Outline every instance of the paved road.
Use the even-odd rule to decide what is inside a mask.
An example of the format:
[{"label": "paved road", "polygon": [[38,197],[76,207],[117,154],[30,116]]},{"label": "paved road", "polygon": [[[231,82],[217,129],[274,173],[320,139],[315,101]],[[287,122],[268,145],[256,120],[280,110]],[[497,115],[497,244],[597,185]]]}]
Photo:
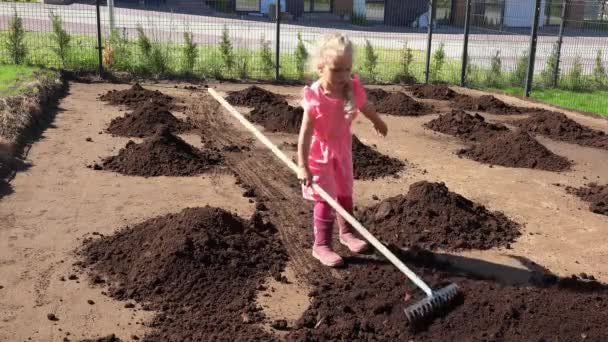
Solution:
[{"label": "paved road", "polygon": [[[135,37],[137,24],[142,25],[151,36],[160,41],[182,42],[183,32],[190,31],[194,34],[195,42],[199,44],[215,44],[219,41],[224,25],[228,25],[232,41],[237,47],[252,48],[258,47],[261,37],[274,42],[275,38],[275,24],[269,22],[172,13],[147,10],[115,8],[116,27],[120,28],[128,37]],[[23,19],[28,31],[50,31],[49,13],[53,12],[61,16],[68,32],[94,35],[96,31],[95,6],[78,4],[66,6],[62,6],[26,3],[0,3],[0,28],[5,30],[14,9]],[[356,30],[349,28],[335,29],[305,26],[290,23],[281,25],[281,33],[280,42],[282,51],[289,52],[295,50],[297,33],[301,32],[304,40],[311,45],[320,35],[330,31],[339,31],[348,34],[356,44],[364,44],[366,39],[370,40],[374,46],[388,48],[401,48],[406,40],[411,48],[422,50],[426,50],[426,34],[417,32],[385,32]],[[518,56],[525,52],[529,44],[529,37],[520,34],[470,34],[469,53],[472,63],[488,67],[492,56],[499,51],[504,69],[512,69]],[[608,64],[608,37],[565,37],[562,50],[562,66],[567,71],[577,56],[581,59],[585,73],[590,73],[593,68],[594,59],[598,49],[605,51],[603,55],[604,63]],[[437,48],[442,41],[445,45],[446,56],[452,58],[460,58],[462,53],[462,33],[439,33],[434,35],[433,49]],[[538,40],[536,70],[542,69],[557,37],[541,36]],[[101,15],[102,27],[107,33],[109,23],[107,9],[102,7]]]}]

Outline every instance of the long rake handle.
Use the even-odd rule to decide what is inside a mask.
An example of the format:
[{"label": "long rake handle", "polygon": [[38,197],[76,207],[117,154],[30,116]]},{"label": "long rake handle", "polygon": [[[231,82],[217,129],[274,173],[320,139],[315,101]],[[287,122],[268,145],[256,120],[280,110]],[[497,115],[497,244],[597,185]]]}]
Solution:
[{"label": "long rake handle", "polygon": [[[433,292],[431,288],[378,240],[360,223],[335,200],[321,187],[317,184],[313,182],[312,187],[328,204],[360,233],[364,238],[396,267],[429,296],[432,296]],[[239,121],[295,173],[297,174],[299,169],[295,163],[290,159],[263,134],[240,113],[235,109],[222,97],[212,88],[208,88],[208,92],[233,116]]]}]

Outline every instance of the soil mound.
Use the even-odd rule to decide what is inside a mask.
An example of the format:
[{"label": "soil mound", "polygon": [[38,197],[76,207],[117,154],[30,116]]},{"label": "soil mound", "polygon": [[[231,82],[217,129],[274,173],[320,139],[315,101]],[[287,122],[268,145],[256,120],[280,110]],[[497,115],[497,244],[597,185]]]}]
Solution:
[{"label": "soil mound", "polygon": [[286,260],[286,253],[275,234],[276,229],[258,212],[249,220],[244,220],[224,210],[211,207],[198,208],[188,208],[178,213],[157,217],[118,232],[116,234],[87,242],[82,251],[83,259],[82,266],[87,268],[92,278],[99,277],[106,278],[110,286],[107,293],[117,300],[132,300],[159,312],[151,323],[152,332],[143,339],[147,341],[210,341],[227,340],[227,332],[233,336],[244,336],[252,340],[274,340],[255,324],[263,320],[261,308],[255,304],[256,291],[263,283],[266,278],[281,271]]},{"label": "soil mound", "polygon": [[232,92],[226,97],[226,101],[232,105],[252,107],[256,107],[265,104],[271,104],[277,102],[281,102],[285,101],[285,97],[266,90],[254,85],[242,90]]},{"label": "soil mound", "polygon": [[570,169],[571,163],[569,160],[550,151],[527,133],[523,132],[508,132],[475,144],[471,147],[460,150],[457,155],[466,157],[476,161],[493,165],[499,165],[507,167],[528,168],[550,171],[564,171]]},{"label": "soil mound", "polygon": [[157,90],[152,91],[144,88],[139,84],[137,83],[130,88],[125,90],[112,90],[100,97],[100,99],[114,105],[124,105],[130,108],[135,109],[143,103],[152,100],[157,103],[169,107],[173,101],[173,97],[164,94]]},{"label": "soil mound", "polygon": [[297,134],[299,132],[304,112],[302,107],[294,107],[289,105],[285,102],[277,102],[273,103],[259,105],[250,112],[249,116],[252,122],[262,125],[267,131],[274,132],[280,132]]},{"label": "soil mound", "polygon": [[563,113],[544,111],[540,111],[538,114],[532,115],[528,118],[512,122],[519,127],[533,134],[543,135],[555,140],[563,141],[584,146],[599,148],[608,150],[608,136],[605,132],[592,129],[584,126],[569,118]]},{"label": "soil mound", "polygon": [[363,210],[360,215],[361,221],[386,242],[402,247],[419,246],[428,249],[456,250],[463,249],[488,249],[499,246],[505,246],[514,241],[520,234],[518,224],[510,220],[502,212],[491,212],[484,207],[469,200],[460,195],[449,191],[444,183],[432,183],[421,181],[411,185],[408,194],[395,196]]},{"label": "soil mound", "polygon": [[167,128],[163,127],[154,135],[145,139],[143,143],[139,144],[129,141],[125,147],[119,151],[118,155],[106,158],[103,162],[103,169],[117,172],[128,175],[149,177],[158,176],[190,176],[202,173],[223,162],[223,156],[216,150],[210,149],[198,150],[177,137],[171,134]]},{"label": "soil mound", "polygon": [[417,116],[426,114],[430,112],[432,108],[424,104],[417,101],[401,92],[392,92],[387,96],[375,104],[379,112],[386,114],[400,116]]},{"label": "soil mound", "polygon": [[583,200],[590,203],[590,209],[592,212],[604,215],[608,215],[608,185],[599,185],[595,183],[590,183],[587,187],[577,188],[568,187],[567,190],[569,193],[574,194],[579,197]]},{"label": "soil mound", "polygon": [[[558,340],[563,341],[604,341],[606,334],[605,322],[608,317],[608,292],[604,290],[583,292],[564,289],[556,284],[545,287],[522,287],[502,285],[491,281],[469,279],[414,266],[414,271],[430,282],[431,287],[436,288],[455,282],[463,293],[448,310],[438,312],[433,320],[413,325],[407,322],[403,310],[421,298],[420,290],[414,290],[402,274],[387,265],[351,264],[341,279],[331,278],[321,278],[312,293],[311,306],[297,323],[297,330],[291,333],[290,340],[299,341],[503,341],[521,342]],[[412,292],[414,299],[405,299]]]},{"label": "soil mound", "polygon": [[362,180],[373,180],[379,178],[398,174],[400,172],[404,169],[405,165],[402,161],[382,154],[370,147],[362,143],[357,137],[353,135],[352,140],[354,171],[354,178]]},{"label": "soil mound", "polygon": [[370,89],[366,89],[367,98],[369,102],[376,104],[377,103],[385,98],[390,95],[390,93],[382,89],[378,88],[372,88]]},{"label": "soil mound", "polygon": [[426,99],[445,100],[450,100],[456,97],[458,94],[451,89],[445,85],[420,84],[409,87],[415,97]]},{"label": "soil mound", "polygon": [[501,124],[495,124],[486,122],[483,116],[478,114],[472,115],[460,110],[452,110],[450,113],[444,114],[424,125],[425,127],[438,132],[459,137],[466,140],[479,141],[490,138],[508,131],[507,127]]},{"label": "soil mound", "polygon": [[463,110],[487,112],[487,113],[509,115],[518,114],[522,113],[521,109],[517,107],[509,105],[491,95],[485,95],[478,97],[473,97],[466,95],[458,95],[453,99],[451,104],[453,108]]},{"label": "soil mound", "polygon": [[185,132],[194,128],[192,123],[183,121],[177,118],[171,113],[166,105],[153,101],[149,101],[138,108],[122,117],[113,119],[107,128],[107,132],[117,136],[136,137],[143,137],[152,135],[158,130],[159,126],[165,126],[171,131],[175,133]]}]

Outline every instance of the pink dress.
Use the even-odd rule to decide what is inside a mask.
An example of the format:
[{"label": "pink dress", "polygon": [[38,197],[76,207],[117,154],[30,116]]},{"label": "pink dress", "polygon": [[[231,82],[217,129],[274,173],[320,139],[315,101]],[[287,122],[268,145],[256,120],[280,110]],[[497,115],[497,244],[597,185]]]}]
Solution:
[{"label": "pink dress", "polygon": [[[313,176],[313,181],[319,185],[335,199],[339,197],[352,197],[353,187],[352,137],[351,124],[356,115],[348,115],[344,110],[344,101],[325,95],[318,81],[308,87],[304,87],[302,106],[314,120],[314,127],[308,161],[310,170]],[[353,91],[356,108],[360,110],[365,106],[367,99],[365,91],[358,77],[354,76],[352,80],[353,84]],[[323,200],[311,187],[303,186],[303,198],[310,200]]]}]

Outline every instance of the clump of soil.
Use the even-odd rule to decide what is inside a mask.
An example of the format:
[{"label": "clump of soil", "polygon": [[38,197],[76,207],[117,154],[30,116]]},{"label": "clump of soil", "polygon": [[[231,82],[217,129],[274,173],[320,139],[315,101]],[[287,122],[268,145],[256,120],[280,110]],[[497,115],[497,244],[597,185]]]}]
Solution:
[{"label": "clump of soil", "polygon": [[390,93],[382,89],[378,88],[372,88],[370,89],[366,89],[367,98],[369,102],[376,104],[377,103],[385,98],[390,95]]},{"label": "clump of soil", "polygon": [[427,123],[424,126],[432,130],[446,134],[456,136],[463,139],[473,141],[479,141],[490,138],[508,131],[507,127],[501,124],[495,124],[486,122],[483,116],[478,114],[472,115],[460,110],[453,110],[449,113],[446,113]]},{"label": "clump of soil", "polygon": [[106,170],[110,170],[128,175],[149,177],[158,176],[190,176],[202,173],[223,162],[223,158],[219,151],[211,149],[198,150],[172,134],[165,126],[158,130],[154,135],[145,139],[140,145],[130,140],[125,147],[119,151],[118,155],[109,157],[103,160],[102,167]]},{"label": "clump of soil", "polygon": [[100,97],[100,99],[114,105],[124,105],[130,108],[135,109],[145,102],[152,100],[159,104],[169,107],[173,101],[173,97],[164,94],[156,89],[154,91],[143,88],[140,84],[136,83],[131,88],[124,90],[112,90]]},{"label": "clump of soil", "polygon": [[570,193],[575,195],[579,197],[583,200],[590,203],[590,207],[589,207],[592,212],[604,215],[608,215],[608,185],[599,185],[595,183],[589,183],[586,187],[576,188],[568,187],[566,190]]},{"label": "clump of soil", "polygon": [[143,137],[152,135],[158,130],[159,126],[165,126],[171,131],[177,133],[188,131],[194,128],[193,123],[183,121],[177,118],[170,112],[168,107],[164,104],[152,100],[144,103],[132,112],[128,113],[123,117],[113,119],[106,130],[113,135],[131,137]]},{"label": "clump of soil", "polygon": [[608,149],[608,136],[605,132],[588,128],[569,118],[565,114],[556,112],[545,111],[541,111],[536,114],[532,115],[526,119],[518,120],[513,123],[522,129],[531,133],[546,136],[552,139],[563,141],[580,145],[604,149]]},{"label": "clump of soil", "polygon": [[[290,340],[301,341],[505,341],[521,342],[558,340],[563,341],[604,341],[606,334],[605,322],[608,317],[608,291],[601,289],[589,291],[562,288],[559,283],[540,287],[502,285],[488,280],[476,280],[433,270],[437,265],[433,263],[427,268],[413,266],[413,270],[429,282],[432,288],[440,288],[452,282],[459,286],[461,294],[449,307],[435,311],[431,319],[413,324],[408,322],[403,310],[422,297],[421,291],[413,288],[410,282],[398,271],[389,265],[367,264],[350,264],[347,272],[342,273],[340,279],[331,277],[321,278],[312,292],[312,304],[296,325],[296,330],[290,334]],[[412,292],[414,299],[405,299]]]},{"label": "clump of soil", "polygon": [[378,152],[374,149],[362,143],[357,137],[353,135],[352,140],[354,171],[354,178],[362,180],[373,180],[379,178],[398,174],[400,172],[404,169],[405,165],[402,161],[382,154]]},{"label": "clump of soil", "polygon": [[402,116],[417,116],[429,113],[433,108],[417,101],[401,92],[392,92],[375,104],[379,112],[391,115]]},{"label": "clump of soil", "polygon": [[445,184],[422,181],[411,185],[408,194],[392,197],[363,210],[360,216],[362,223],[367,226],[384,241],[403,247],[419,246],[428,249],[458,250],[463,249],[488,249],[499,246],[506,246],[514,241],[520,234],[518,224],[510,220],[502,212],[491,212],[481,205],[475,203],[458,194],[449,191]]},{"label": "clump of soil", "polygon": [[522,112],[520,108],[513,106],[507,104],[491,95],[485,95],[478,97],[473,97],[466,95],[459,95],[452,99],[451,105],[453,108],[463,110],[487,112],[487,113],[508,115],[509,114],[519,114]]},{"label": "clump of soil", "polygon": [[281,95],[274,93],[254,85],[239,91],[232,92],[226,97],[226,101],[230,104],[240,106],[255,107],[266,104],[271,104],[277,102],[281,102],[285,101],[285,97]]},{"label": "clump of soil", "polygon": [[271,132],[280,132],[297,134],[299,132],[304,112],[302,107],[294,107],[289,105],[285,102],[276,102],[258,106],[250,112],[249,116],[252,122],[262,125],[267,130]]},{"label": "clump of soil", "polygon": [[122,340],[114,335],[115,334],[111,334],[103,337],[101,337],[90,339],[85,339],[79,341],[81,342],[122,342]]},{"label": "clump of soil", "polygon": [[287,258],[285,251],[276,235],[276,230],[261,213],[254,214],[250,220],[244,220],[222,209],[210,207],[188,208],[178,213],[157,217],[124,229],[113,235],[90,241],[83,248],[81,266],[87,268],[92,277],[100,275],[109,279],[110,283],[108,294],[118,300],[136,301],[150,309],[158,311],[151,324],[152,331],[142,339],[149,341],[206,341],[225,340],[228,332],[233,336],[244,336],[252,340],[274,340],[257,325],[264,318],[260,307],[255,304],[256,289],[270,276],[281,271]]},{"label": "clump of soil", "polygon": [[418,84],[410,87],[410,89],[415,97],[426,99],[445,100],[450,100],[456,97],[458,94],[448,87],[449,86],[443,85],[422,84]]},{"label": "clump of soil", "polygon": [[499,165],[507,167],[528,168],[550,171],[563,171],[567,170],[571,167],[572,163],[564,157],[556,155],[529,135],[527,132],[508,132],[475,144],[471,147],[460,150],[457,155],[466,157],[476,161],[493,165]]}]

